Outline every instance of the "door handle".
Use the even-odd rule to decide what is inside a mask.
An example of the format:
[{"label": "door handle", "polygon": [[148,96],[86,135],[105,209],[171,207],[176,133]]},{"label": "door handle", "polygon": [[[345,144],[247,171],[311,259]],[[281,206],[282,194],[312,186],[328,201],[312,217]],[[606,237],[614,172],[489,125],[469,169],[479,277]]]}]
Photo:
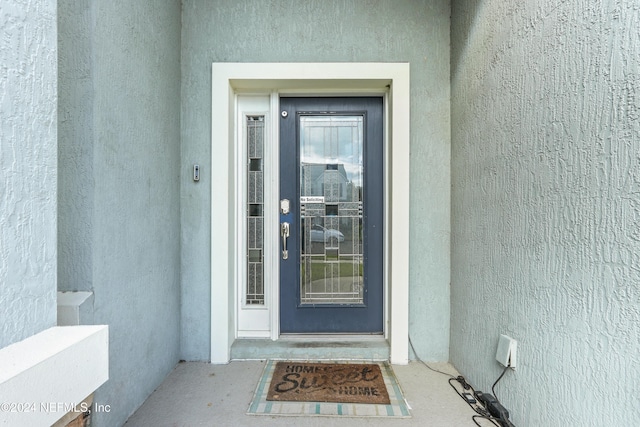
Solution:
[{"label": "door handle", "polygon": [[281,227],[282,247],[283,245],[282,252],[282,257],[283,261],[288,259],[287,240],[289,236],[290,232],[290,224],[287,222],[283,222],[281,223]]}]

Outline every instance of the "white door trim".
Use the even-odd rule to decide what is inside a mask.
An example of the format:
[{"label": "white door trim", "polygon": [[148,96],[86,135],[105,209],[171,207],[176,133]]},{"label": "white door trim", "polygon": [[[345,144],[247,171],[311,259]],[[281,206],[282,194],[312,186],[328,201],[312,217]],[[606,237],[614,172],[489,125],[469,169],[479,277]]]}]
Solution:
[{"label": "white door trim", "polygon": [[237,262],[236,257],[238,246],[235,194],[236,188],[235,154],[236,148],[235,102],[237,93],[262,91],[308,94],[337,93],[388,92],[387,155],[388,174],[387,217],[386,279],[388,292],[386,306],[388,323],[385,327],[390,344],[390,362],[397,364],[408,364],[409,223],[409,176],[410,108],[409,63],[213,63],[212,68],[211,248],[211,363],[229,363],[230,349],[236,334],[236,302]]}]

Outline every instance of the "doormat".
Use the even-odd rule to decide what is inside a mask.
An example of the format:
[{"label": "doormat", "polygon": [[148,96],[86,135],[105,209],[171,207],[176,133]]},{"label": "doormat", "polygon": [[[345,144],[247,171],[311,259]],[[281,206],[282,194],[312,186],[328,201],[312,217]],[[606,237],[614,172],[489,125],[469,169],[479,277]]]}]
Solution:
[{"label": "doormat", "polygon": [[[252,415],[310,416],[357,417],[382,417],[411,418],[409,409],[390,365],[386,362],[369,364],[342,362],[332,362],[335,371],[327,369],[329,363],[293,362],[280,362],[269,360],[266,364],[247,414]],[[321,381],[331,381],[331,377],[322,379],[322,375],[329,376],[329,371],[336,374],[333,379],[335,394],[344,399],[351,397],[348,401],[344,400],[338,401],[328,401],[319,394],[312,397],[313,401],[304,401],[298,398],[285,398],[286,393],[299,396],[312,388],[321,389]],[[353,396],[359,395],[379,398],[384,390],[389,403],[361,403],[353,402]],[[344,384],[347,380],[355,381],[358,377],[365,377],[367,385]],[[373,385],[371,380],[379,371],[382,381]],[[295,388],[301,392],[295,394]],[[275,369],[279,366],[280,370]]]},{"label": "doormat", "polygon": [[272,377],[267,397],[267,401],[294,401],[348,403],[389,404],[389,398],[379,365],[375,364],[348,364],[289,362],[277,362]]}]

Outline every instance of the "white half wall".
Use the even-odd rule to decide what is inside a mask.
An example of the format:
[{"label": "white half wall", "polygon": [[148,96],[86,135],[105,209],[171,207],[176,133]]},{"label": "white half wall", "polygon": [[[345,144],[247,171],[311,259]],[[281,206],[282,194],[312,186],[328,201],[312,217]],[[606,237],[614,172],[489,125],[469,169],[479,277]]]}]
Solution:
[{"label": "white half wall", "polygon": [[91,326],[54,327],[0,350],[0,421],[1,426],[43,426],[52,424],[69,412],[106,381],[109,375],[108,348],[108,327],[104,325]]}]

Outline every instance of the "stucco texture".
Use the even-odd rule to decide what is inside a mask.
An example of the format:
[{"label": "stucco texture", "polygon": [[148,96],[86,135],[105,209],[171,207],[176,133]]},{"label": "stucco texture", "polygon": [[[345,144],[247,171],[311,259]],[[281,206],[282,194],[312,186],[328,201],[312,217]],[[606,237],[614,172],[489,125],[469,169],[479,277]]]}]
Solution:
[{"label": "stucco texture", "polygon": [[[181,355],[186,360],[208,360],[210,356],[210,302],[211,298],[210,235],[211,182],[208,178],[211,154],[211,63],[218,62],[409,62],[411,66],[411,194],[410,228],[413,237],[410,244],[410,326],[412,338],[421,357],[427,360],[448,361],[449,324],[450,147],[449,92],[449,3],[445,1],[365,1],[361,0],[267,1],[222,1],[184,0],[183,5],[182,55],[182,174],[188,174],[194,162],[202,166],[202,180],[197,184],[182,180],[182,338]],[[228,209],[213,203],[213,209]]]},{"label": "stucco texture", "polygon": [[121,425],[127,418],[161,382],[179,360],[180,306],[180,172],[180,1],[125,1],[61,1],[59,7],[60,47],[60,97],[61,125],[60,168],[63,172],[59,196],[61,264],[59,278],[62,290],[89,290],[94,292],[93,323],[110,325],[110,380],[97,391],[94,402],[111,407],[111,412],[94,412],[92,421],[99,426]]},{"label": "stucco texture", "polygon": [[640,423],[637,394],[640,384],[640,82],[640,9],[636,0],[522,2],[518,0],[491,0],[483,1],[452,1],[452,242],[451,361],[477,389],[487,390],[502,370],[494,358],[499,334],[504,332],[518,341],[517,370],[507,373],[495,390],[518,426],[626,426]]},{"label": "stucco texture", "polygon": [[5,2],[0,3],[0,170],[0,349],[56,325],[56,219],[57,166],[56,137],[57,130],[56,109],[57,81],[56,0],[41,1]]},{"label": "stucco texture", "polygon": [[95,186],[93,170],[94,152],[94,123],[93,119],[94,103],[93,68],[92,15],[88,0],[58,0],[58,46],[59,52],[58,77],[58,184],[60,189],[58,209],[59,213],[58,230],[58,291],[93,291],[93,248],[94,190]]}]

